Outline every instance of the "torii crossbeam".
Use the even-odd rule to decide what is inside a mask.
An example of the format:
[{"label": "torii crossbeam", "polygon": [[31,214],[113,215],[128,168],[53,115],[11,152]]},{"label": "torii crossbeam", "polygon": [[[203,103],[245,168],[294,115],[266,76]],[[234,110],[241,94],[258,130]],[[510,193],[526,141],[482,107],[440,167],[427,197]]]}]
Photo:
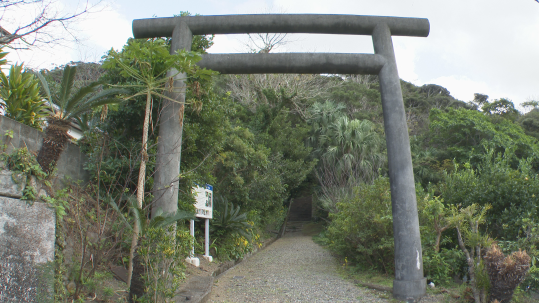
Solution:
[{"label": "torii crossbeam", "polygon": [[[428,19],[350,15],[277,14],[255,15],[193,16],[133,20],[134,38],[172,37],[171,54],[181,49],[191,50],[192,35],[256,33],[308,33],[329,34],[372,35],[375,54],[284,53],[270,54],[206,54],[197,65],[226,74],[286,73],[375,74],[379,76],[387,146],[392,206],[395,252],[395,278],[393,284],[393,295],[396,299],[412,302],[418,301],[426,292],[426,280],[423,275],[423,264],[415,188],[408,132],[401,89],[391,36],[405,36],[428,37],[430,26]],[[154,187],[158,192],[155,196],[160,198],[155,203],[167,213],[175,212],[177,208],[178,190],[178,169],[180,164],[182,128],[183,106],[185,102],[185,92],[179,91],[172,96],[177,102],[165,101],[165,108],[161,114],[157,163]],[[174,87],[183,87],[184,73],[175,77]]]}]

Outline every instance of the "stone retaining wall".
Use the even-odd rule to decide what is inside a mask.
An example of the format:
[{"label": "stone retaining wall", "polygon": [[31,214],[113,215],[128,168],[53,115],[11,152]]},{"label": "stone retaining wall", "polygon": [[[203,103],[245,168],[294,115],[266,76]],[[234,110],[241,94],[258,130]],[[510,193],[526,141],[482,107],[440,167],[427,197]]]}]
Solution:
[{"label": "stone retaining wall", "polygon": [[[0,139],[2,143],[7,145],[6,153],[11,153],[14,149],[21,148],[26,146],[30,152],[37,154],[42,146],[44,133],[38,130],[8,118],[0,115]],[[76,144],[69,143],[60,158],[57,164],[57,179],[60,180],[67,176],[74,180],[79,180],[88,181],[88,173],[83,169],[83,165],[86,161],[85,155],[81,153],[79,148]],[[6,136],[5,133],[10,130],[13,131],[13,138]]]},{"label": "stone retaining wall", "polygon": [[55,234],[55,212],[44,203],[36,202],[32,204],[15,198],[0,197],[0,302],[52,302],[54,291],[54,256]]},{"label": "stone retaining wall", "polygon": [[[5,164],[0,161],[0,302],[53,302],[54,286],[54,267],[55,225],[56,219],[55,210],[44,203],[21,200],[25,186],[32,186],[39,197],[48,195],[43,186],[33,175],[28,178],[24,175],[7,170]],[[15,149],[26,147],[33,155],[38,153],[43,142],[44,133],[40,131],[0,115],[0,144],[7,146],[5,153],[10,153]],[[73,180],[88,181],[88,173],[82,169],[86,158],[80,151],[79,147],[74,144],[69,143],[58,161],[55,185],[61,186],[60,181],[67,177]],[[12,137],[5,134],[12,131]]]}]

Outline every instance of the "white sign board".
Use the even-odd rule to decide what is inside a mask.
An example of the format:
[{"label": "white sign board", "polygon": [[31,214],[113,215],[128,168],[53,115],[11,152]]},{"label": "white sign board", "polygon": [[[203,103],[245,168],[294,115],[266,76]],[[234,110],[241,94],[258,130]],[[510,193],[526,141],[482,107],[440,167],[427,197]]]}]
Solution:
[{"label": "white sign board", "polygon": [[193,190],[195,195],[196,203],[195,202],[196,213],[196,217],[202,218],[213,219],[213,186],[206,184],[205,187],[196,186]]}]

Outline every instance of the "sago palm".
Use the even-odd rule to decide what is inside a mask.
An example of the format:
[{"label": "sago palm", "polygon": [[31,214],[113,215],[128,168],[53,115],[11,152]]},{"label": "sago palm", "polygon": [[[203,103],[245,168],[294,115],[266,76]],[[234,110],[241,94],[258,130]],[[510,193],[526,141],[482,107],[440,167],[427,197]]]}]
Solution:
[{"label": "sago palm", "polygon": [[44,171],[49,172],[54,168],[70,137],[68,133],[71,122],[76,121],[81,122],[82,115],[89,112],[94,108],[98,106],[115,103],[119,103],[121,100],[113,97],[124,92],[123,90],[115,89],[110,89],[99,91],[102,83],[96,82],[81,88],[77,91],[73,92],[76,67],[66,66],[63,72],[63,76],[59,91],[56,95],[51,95],[48,83],[42,75],[38,74],[50,105],[51,115],[46,119],[48,124],[46,129],[42,147],[37,158],[38,162]]}]

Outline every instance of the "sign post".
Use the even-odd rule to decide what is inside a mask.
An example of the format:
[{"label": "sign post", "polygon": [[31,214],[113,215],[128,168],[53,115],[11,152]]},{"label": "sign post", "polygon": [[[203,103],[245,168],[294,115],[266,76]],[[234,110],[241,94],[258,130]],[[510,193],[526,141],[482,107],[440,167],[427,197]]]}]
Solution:
[{"label": "sign post", "polygon": [[[213,262],[213,257],[209,253],[209,220],[213,218],[213,186],[206,184],[205,187],[196,186],[193,190],[195,194],[196,201],[195,205],[196,213],[196,217],[205,219],[205,254],[202,256],[210,262]],[[192,264],[197,267],[200,265],[200,260],[194,257],[194,243],[191,249],[190,257],[186,259],[188,263]],[[194,220],[191,220],[191,224],[190,227],[191,235],[194,239]]]}]

